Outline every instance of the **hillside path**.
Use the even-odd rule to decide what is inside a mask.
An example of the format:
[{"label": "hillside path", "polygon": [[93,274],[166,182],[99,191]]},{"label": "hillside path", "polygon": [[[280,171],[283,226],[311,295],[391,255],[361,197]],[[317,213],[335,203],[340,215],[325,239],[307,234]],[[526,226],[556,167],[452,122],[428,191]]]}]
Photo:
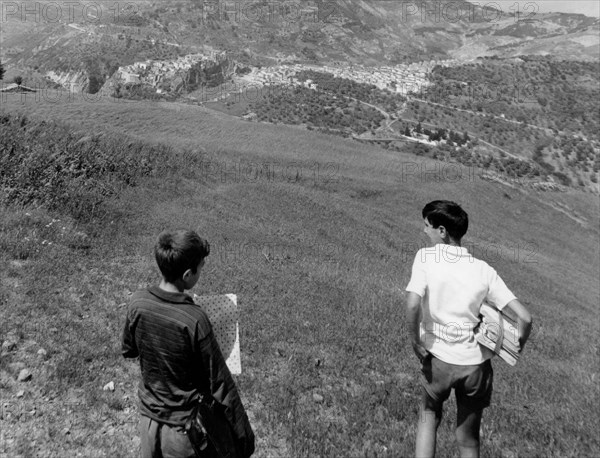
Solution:
[{"label": "hillside path", "polygon": [[[391,119],[391,115],[381,108],[375,105],[350,97],[351,98],[361,103],[371,107],[381,112],[385,117],[385,125],[382,124],[375,132],[379,132],[392,130],[391,126],[396,119],[398,120],[409,121],[406,119],[398,116],[393,120]],[[473,138],[477,138],[482,143],[490,147],[497,149],[508,156],[522,161],[524,158],[518,156],[500,147],[483,140],[473,133],[471,132],[466,132]],[[367,139],[355,136],[354,138],[363,140],[382,141],[393,141],[395,138],[377,138]],[[436,128],[440,127],[433,124],[421,122],[421,124],[427,125]],[[442,106],[444,106],[436,103],[431,104]],[[430,144],[427,142],[419,141],[423,143]],[[457,109],[460,111],[467,111],[465,110]],[[401,137],[405,137],[403,134]],[[418,141],[418,139],[413,139]]]},{"label": "hillside path", "polygon": [[[412,100],[417,101],[423,103],[449,109],[474,115],[482,117],[490,117],[494,119],[503,121],[515,124],[522,125],[536,129],[546,131],[544,132],[552,134],[554,133],[552,129],[518,121],[504,117],[481,112],[476,112],[471,110],[467,110],[434,102],[433,102],[408,96],[406,97]],[[560,135],[564,132],[559,131]]]}]

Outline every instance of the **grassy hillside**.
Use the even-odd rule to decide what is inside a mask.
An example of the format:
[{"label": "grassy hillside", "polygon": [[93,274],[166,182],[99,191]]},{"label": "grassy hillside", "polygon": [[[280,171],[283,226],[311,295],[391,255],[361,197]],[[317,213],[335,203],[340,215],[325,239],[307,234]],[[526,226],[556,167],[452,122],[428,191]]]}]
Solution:
[{"label": "grassy hillside", "polygon": [[[243,372],[238,381],[257,436],[257,457],[398,457],[412,454],[417,417],[419,367],[408,342],[403,309],[413,253],[425,243],[420,212],[424,203],[440,197],[462,202],[472,221],[465,241],[475,255],[488,260],[535,315],[535,332],[520,364],[512,369],[497,360],[493,406],[486,412],[482,431],[484,456],[594,456],[598,449],[598,333],[599,215],[596,197],[581,193],[533,193],[480,179],[477,171],[290,127],[242,122],[222,113],[185,105],[103,99],[93,103],[84,100],[56,103],[11,95],[2,100],[2,139],[0,154],[5,163],[23,163],[48,151],[48,169],[66,164],[74,154],[93,165],[115,153],[114,168],[98,169],[89,182],[64,182],[65,201],[58,207],[41,198],[26,205],[7,196],[5,181],[11,179],[13,189],[30,189],[36,175],[3,168],[0,173],[3,184],[0,238],[0,340],[4,341],[0,365],[1,430],[0,452],[12,456],[134,457],[138,446],[136,396],[139,367],[121,358],[119,340],[129,293],[158,279],[150,256],[155,236],[164,228],[186,227],[196,229],[211,241],[212,251],[196,294],[237,292],[241,305]],[[94,193],[100,183],[112,183],[116,192],[100,196],[106,212],[74,212],[77,189]],[[451,432],[456,409],[451,402],[441,428],[439,447],[441,457],[457,456]],[[30,382],[15,381],[22,368],[32,371]],[[115,381],[115,392],[101,390],[108,381]],[[140,155],[151,169],[134,166]],[[130,181],[122,179],[123,169],[130,170]]]}]

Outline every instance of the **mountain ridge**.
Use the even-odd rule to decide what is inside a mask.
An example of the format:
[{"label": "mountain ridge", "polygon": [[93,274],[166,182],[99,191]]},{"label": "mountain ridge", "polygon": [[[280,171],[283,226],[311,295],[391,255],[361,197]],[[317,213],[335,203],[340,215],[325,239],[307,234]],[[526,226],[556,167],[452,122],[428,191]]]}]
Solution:
[{"label": "mountain ridge", "polygon": [[50,71],[63,72],[84,71],[91,78],[87,89],[92,92],[106,81],[119,67],[146,60],[172,60],[187,54],[227,51],[231,59],[246,65],[269,65],[286,61],[319,64],[335,61],[375,66],[450,58],[468,60],[484,56],[512,57],[524,54],[554,54],[558,58],[597,60],[600,43],[598,36],[599,20],[576,14],[548,13],[517,17],[513,12],[481,7],[465,1],[405,2],[350,0],[337,0],[325,2],[216,2],[182,1],[170,5],[147,1],[132,3],[134,10],[119,9],[105,1],[99,2],[94,16],[87,10],[62,11],[58,20],[50,21],[51,1],[38,1],[39,17],[22,10],[6,12],[2,33],[3,46],[0,57],[7,67],[38,75],[40,80]]}]

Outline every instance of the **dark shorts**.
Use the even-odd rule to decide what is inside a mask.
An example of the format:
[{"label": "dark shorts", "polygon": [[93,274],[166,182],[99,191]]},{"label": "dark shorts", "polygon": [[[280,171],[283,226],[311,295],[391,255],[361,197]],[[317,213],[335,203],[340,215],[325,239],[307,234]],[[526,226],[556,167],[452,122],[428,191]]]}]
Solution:
[{"label": "dark shorts", "polygon": [[182,427],[174,427],[160,423],[148,417],[141,415],[140,426],[142,458],[194,458],[197,456],[193,448],[189,438]]},{"label": "dark shorts", "polygon": [[444,401],[448,399],[451,389],[455,390],[457,405],[474,410],[480,410],[489,406],[491,401],[493,378],[493,372],[490,359],[479,365],[457,365],[446,363],[431,355],[422,361],[422,380],[423,386],[430,398],[434,401],[435,407],[441,407]]}]

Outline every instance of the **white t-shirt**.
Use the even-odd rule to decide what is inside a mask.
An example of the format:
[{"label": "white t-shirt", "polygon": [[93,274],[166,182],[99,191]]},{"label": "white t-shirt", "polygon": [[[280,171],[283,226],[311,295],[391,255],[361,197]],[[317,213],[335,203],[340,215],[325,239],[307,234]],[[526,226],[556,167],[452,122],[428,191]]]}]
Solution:
[{"label": "white t-shirt", "polygon": [[458,365],[474,365],[479,364],[492,357],[493,352],[478,344],[474,338],[473,329],[479,322],[479,313],[481,305],[484,300],[501,310],[510,302],[516,298],[498,275],[496,271],[485,262],[470,255],[466,248],[437,243],[434,247],[420,249],[417,253],[413,264],[411,279],[405,290],[422,296],[422,319],[420,328],[421,340],[425,348],[436,357],[445,362]]}]

